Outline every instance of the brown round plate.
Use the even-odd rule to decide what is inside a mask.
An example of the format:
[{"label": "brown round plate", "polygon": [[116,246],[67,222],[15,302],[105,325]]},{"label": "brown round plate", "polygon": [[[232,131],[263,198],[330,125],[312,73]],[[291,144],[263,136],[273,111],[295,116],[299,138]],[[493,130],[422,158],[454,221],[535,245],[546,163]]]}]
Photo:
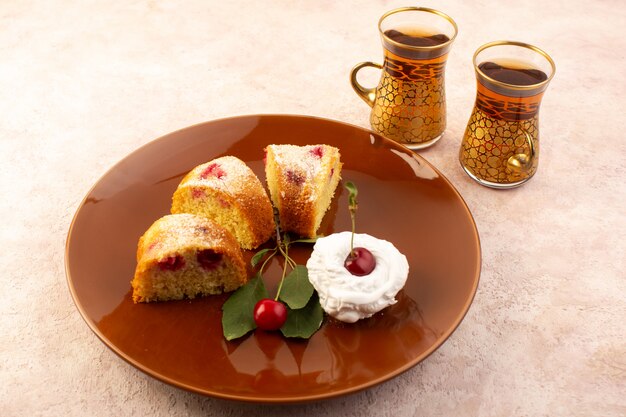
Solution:
[{"label": "brown round plate", "polygon": [[[301,402],[343,395],[378,384],[416,365],[442,344],[462,321],[476,292],[480,270],[480,243],[473,218],[462,198],[446,178],[421,157],[395,143],[362,128],[330,120],[302,116],[264,115],[236,117],[204,123],[171,133],[140,148],[117,164],[97,182],[79,207],[69,231],[66,248],[66,270],[69,287],[77,307],[88,325],[107,346],[135,367],[160,380],[194,392],[227,399],[269,403]],[[265,145],[286,143],[299,145],[324,143],[340,148],[343,163],[342,181],[352,180],[359,188],[357,231],[391,241],[409,259],[410,271],[406,286],[398,295],[398,303],[369,319],[346,325],[326,318],[320,330],[308,340],[286,339],[279,334],[259,331],[229,343],[222,336],[221,307],[228,295],[162,303],[132,304],[130,283],[136,263],[135,255],[138,239],[156,219],[170,212],[171,196],[184,175],[195,166],[222,155],[234,155],[247,162],[264,183],[263,157]],[[323,235],[351,229],[346,193],[341,184],[319,230]],[[274,260],[264,277],[270,294],[275,293],[281,266]],[[301,245],[290,252],[299,263],[306,263],[312,245]]]}]

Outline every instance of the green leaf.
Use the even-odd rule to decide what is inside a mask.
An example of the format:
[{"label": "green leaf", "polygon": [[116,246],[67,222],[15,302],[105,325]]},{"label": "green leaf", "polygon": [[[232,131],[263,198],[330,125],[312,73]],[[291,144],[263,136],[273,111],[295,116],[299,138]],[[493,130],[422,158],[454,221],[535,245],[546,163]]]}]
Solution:
[{"label": "green leaf", "polygon": [[259,273],[246,284],[233,293],[224,304],[222,308],[223,312],[222,323],[224,337],[228,340],[232,340],[243,336],[252,330],[256,328],[253,315],[254,306],[260,300],[264,298],[268,298],[268,292]]},{"label": "green leaf", "polygon": [[306,306],[314,291],[314,288],[308,278],[308,269],[303,265],[297,265],[285,278],[284,282],[279,295],[279,299],[285,302],[291,309],[300,309]]},{"label": "green leaf", "polygon": [[290,243],[316,243],[317,240],[321,237],[323,237],[323,235],[319,235],[313,238],[304,238],[295,240]]},{"label": "green leaf", "polygon": [[323,319],[323,310],[319,302],[317,294],[314,294],[304,308],[298,309],[290,309],[288,306],[287,320],[280,330],[285,337],[289,337],[310,338],[321,326]]},{"label": "green leaf", "polygon": [[275,250],[274,248],[268,248],[258,251],[251,259],[251,263],[252,267],[255,267],[262,259],[266,253],[270,251]]},{"label": "green leaf", "polygon": [[350,181],[347,181],[344,186],[348,190],[349,194],[349,205],[351,210],[356,210],[357,204],[357,199],[358,191],[355,185],[355,184]]}]

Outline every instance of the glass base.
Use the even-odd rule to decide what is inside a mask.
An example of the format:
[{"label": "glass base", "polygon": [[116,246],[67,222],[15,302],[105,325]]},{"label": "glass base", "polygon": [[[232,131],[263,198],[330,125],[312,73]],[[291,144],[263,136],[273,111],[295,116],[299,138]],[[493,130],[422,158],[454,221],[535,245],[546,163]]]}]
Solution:
[{"label": "glass base", "polygon": [[462,164],[461,165],[468,176],[480,184],[487,187],[495,189],[510,189],[515,188],[520,186],[532,178],[532,175],[520,181],[512,183],[496,183],[484,180],[477,177],[469,170]]},{"label": "glass base", "polygon": [[427,142],[411,143],[397,142],[412,150],[417,150],[426,148],[431,146],[435,144],[438,140],[442,138],[443,134],[443,133],[438,136],[434,138]]}]

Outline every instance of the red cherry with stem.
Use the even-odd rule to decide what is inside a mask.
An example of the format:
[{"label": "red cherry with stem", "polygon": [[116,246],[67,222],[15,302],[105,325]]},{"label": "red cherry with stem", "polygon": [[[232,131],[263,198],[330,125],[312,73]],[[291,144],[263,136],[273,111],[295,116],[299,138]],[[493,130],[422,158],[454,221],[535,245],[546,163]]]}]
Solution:
[{"label": "red cherry with stem", "polygon": [[352,274],[358,276],[364,276],[369,274],[376,268],[376,261],[372,253],[368,249],[361,247],[355,247],[351,253],[349,253],[344,263],[345,268]]},{"label": "red cherry with stem", "polygon": [[277,330],[281,328],[287,319],[287,310],[284,304],[278,301],[269,298],[265,298],[257,302],[254,308],[254,321],[259,328],[263,330]]}]

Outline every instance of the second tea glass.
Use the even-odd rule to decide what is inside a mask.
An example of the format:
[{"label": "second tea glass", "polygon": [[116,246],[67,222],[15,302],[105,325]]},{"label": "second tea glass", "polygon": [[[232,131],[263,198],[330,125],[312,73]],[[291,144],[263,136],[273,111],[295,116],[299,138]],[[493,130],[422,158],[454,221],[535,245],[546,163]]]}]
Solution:
[{"label": "second tea glass", "polygon": [[555,71],[554,62],[546,52],[532,45],[511,41],[497,41],[481,46],[474,55],[473,61],[477,80],[477,94],[475,104],[462,141],[459,157],[462,167],[471,178],[483,185],[493,188],[504,189],[520,186],[531,178],[537,170],[539,158],[539,109],[543,95]]}]

